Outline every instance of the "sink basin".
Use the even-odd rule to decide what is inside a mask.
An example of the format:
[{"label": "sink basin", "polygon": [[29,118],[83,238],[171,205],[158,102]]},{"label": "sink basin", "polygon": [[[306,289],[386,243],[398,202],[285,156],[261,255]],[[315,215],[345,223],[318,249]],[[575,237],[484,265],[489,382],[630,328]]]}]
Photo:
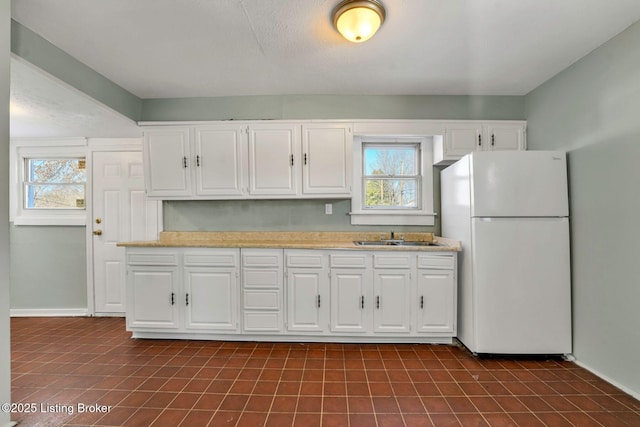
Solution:
[{"label": "sink basin", "polygon": [[355,241],[354,243],[359,246],[442,246],[436,242],[418,241],[401,241]]}]

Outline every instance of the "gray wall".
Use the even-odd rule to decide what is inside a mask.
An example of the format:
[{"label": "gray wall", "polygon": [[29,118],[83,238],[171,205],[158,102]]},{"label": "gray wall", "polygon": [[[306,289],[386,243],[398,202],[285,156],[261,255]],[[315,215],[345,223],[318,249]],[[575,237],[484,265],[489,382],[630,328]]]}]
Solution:
[{"label": "gray wall", "polygon": [[[427,231],[440,234],[440,221],[437,215],[435,226],[352,226],[350,222],[351,199],[337,199],[333,200],[317,199],[305,200],[266,200],[244,201],[167,201],[163,202],[164,222],[164,230],[171,231],[249,231],[253,230],[266,231],[355,231]],[[433,177],[434,187],[434,212],[440,213],[439,169],[434,169]],[[333,215],[324,214],[326,202],[333,204]]]},{"label": "gray wall", "polygon": [[[10,373],[10,328],[9,315],[10,281],[9,273],[10,267],[9,246],[9,211],[8,207],[9,193],[9,104],[10,72],[10,48],[9,44],[10,24],[10,1],[2,1],[0,5],[0,349],[0,403],[11,402]],[[8,425],[11,415],[0,410],[0,426]]]},{"label": "gray wall", "polygon": [[568,151],[571,221],[574,352],[578,362],[640,395],[640,309],[640,280],[637,266],[640,259],[640,229],[638,213],[640,209],[640,168],[637,163],[640,158],[640,22],[636,24],[526,96],[526,118],[528,122],[528,144],[530,149],[556,149]]},{"label": "gray wall", "polygon": [[10,226],[11,252],[11,309],[87,309],[87,283],[85,227],[51,226]]},{"label": "gray wall", "polygon": [[411,96],[403,95],[393,96],[287,95],[285,96],[255,96],[200,98],[162,99],[149,99],[143,101],[142,121],[198,120],[289,119],[442,119],[522,120],[524,116],[524,97],[514,96]]}]

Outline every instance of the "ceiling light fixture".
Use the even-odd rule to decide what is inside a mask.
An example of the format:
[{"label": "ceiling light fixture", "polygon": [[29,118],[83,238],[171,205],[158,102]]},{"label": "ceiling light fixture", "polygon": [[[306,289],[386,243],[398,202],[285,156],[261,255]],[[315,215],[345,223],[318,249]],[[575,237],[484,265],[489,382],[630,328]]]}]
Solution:
[{"label": "ceiling light fixture", "polygon": [[335,7],[332,14],[333,19],[333,23],[337,30],[348,40],[355,43],[363,42],[371,38],[376,32],[384,21],[386,14],[384,7],[378,0],[344,0]]}]

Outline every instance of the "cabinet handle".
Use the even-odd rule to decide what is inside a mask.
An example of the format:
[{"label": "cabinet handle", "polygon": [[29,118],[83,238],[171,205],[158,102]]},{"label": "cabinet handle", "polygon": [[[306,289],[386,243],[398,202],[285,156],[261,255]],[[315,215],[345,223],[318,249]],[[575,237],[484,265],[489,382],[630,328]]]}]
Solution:
[{"label": "cabinet handle", "polygon": [[492,134],[491,141],[491,145],[494,146],[495,146],[495,136],[496,135]]},{"label": "cabinet handle", "polygon": [[183,168],[187,168],[187,158],[185,155],[183,158]]},{"label": "cabinet handle", "polygon": [[424,307],[424,296],[421,296],[420,299],[420,308],[423,309]]},{"label": "cabinet handle", "polygon": [[200,167],[200,157],[198,154],[196,157],[196,166],[199,167]]},{"label": "cabinet handle", "polygon": [[171,295],[171,304],[172,306],[175,305],[175,293],[172,292]]},{"label": "cabinet handle", "polygon": [[379,309],[380,307],[380,296],[376,296],[376,309]]},{"label": "cabinet handle", "polygon": [[189,306],[189,293],[186,293],[186,306]]},{"label": "cabinet handle", "polygon": [[292,153],[290,156],[290,165],[293,166],[294,166],[294,156]]},{"label": "cabinet handle", "polygon": [[307,153],[305,153],[304,156],[304,165],[307,165],[307,160],[308,156],[307,158]]},{"label": "cabinet handle", "polygon": [[361,296],[360,301],[360,305],[363,310],[364,308],[364,296]]},{"label": "cabinet handle", "polygon": [[481,146],[482,144],[482,138],[481,134],[478,134],[478,146]]},{"label": "cabinet handle", "polygon": [[317,295],[317,307],[320,308],[321,306],[321,296],[319,295]]}]

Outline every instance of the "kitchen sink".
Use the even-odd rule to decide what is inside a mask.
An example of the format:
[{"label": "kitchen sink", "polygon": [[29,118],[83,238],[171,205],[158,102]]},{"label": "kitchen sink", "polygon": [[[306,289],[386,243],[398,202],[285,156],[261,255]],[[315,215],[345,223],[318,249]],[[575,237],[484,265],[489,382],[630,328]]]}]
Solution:
[{"label": "kitchen sink", "polygon": [[391,240],[385,241],[355,241],[354,244],[361,246],[443,246],[440,244],[435,242],[419,241],[413,241]]}]

